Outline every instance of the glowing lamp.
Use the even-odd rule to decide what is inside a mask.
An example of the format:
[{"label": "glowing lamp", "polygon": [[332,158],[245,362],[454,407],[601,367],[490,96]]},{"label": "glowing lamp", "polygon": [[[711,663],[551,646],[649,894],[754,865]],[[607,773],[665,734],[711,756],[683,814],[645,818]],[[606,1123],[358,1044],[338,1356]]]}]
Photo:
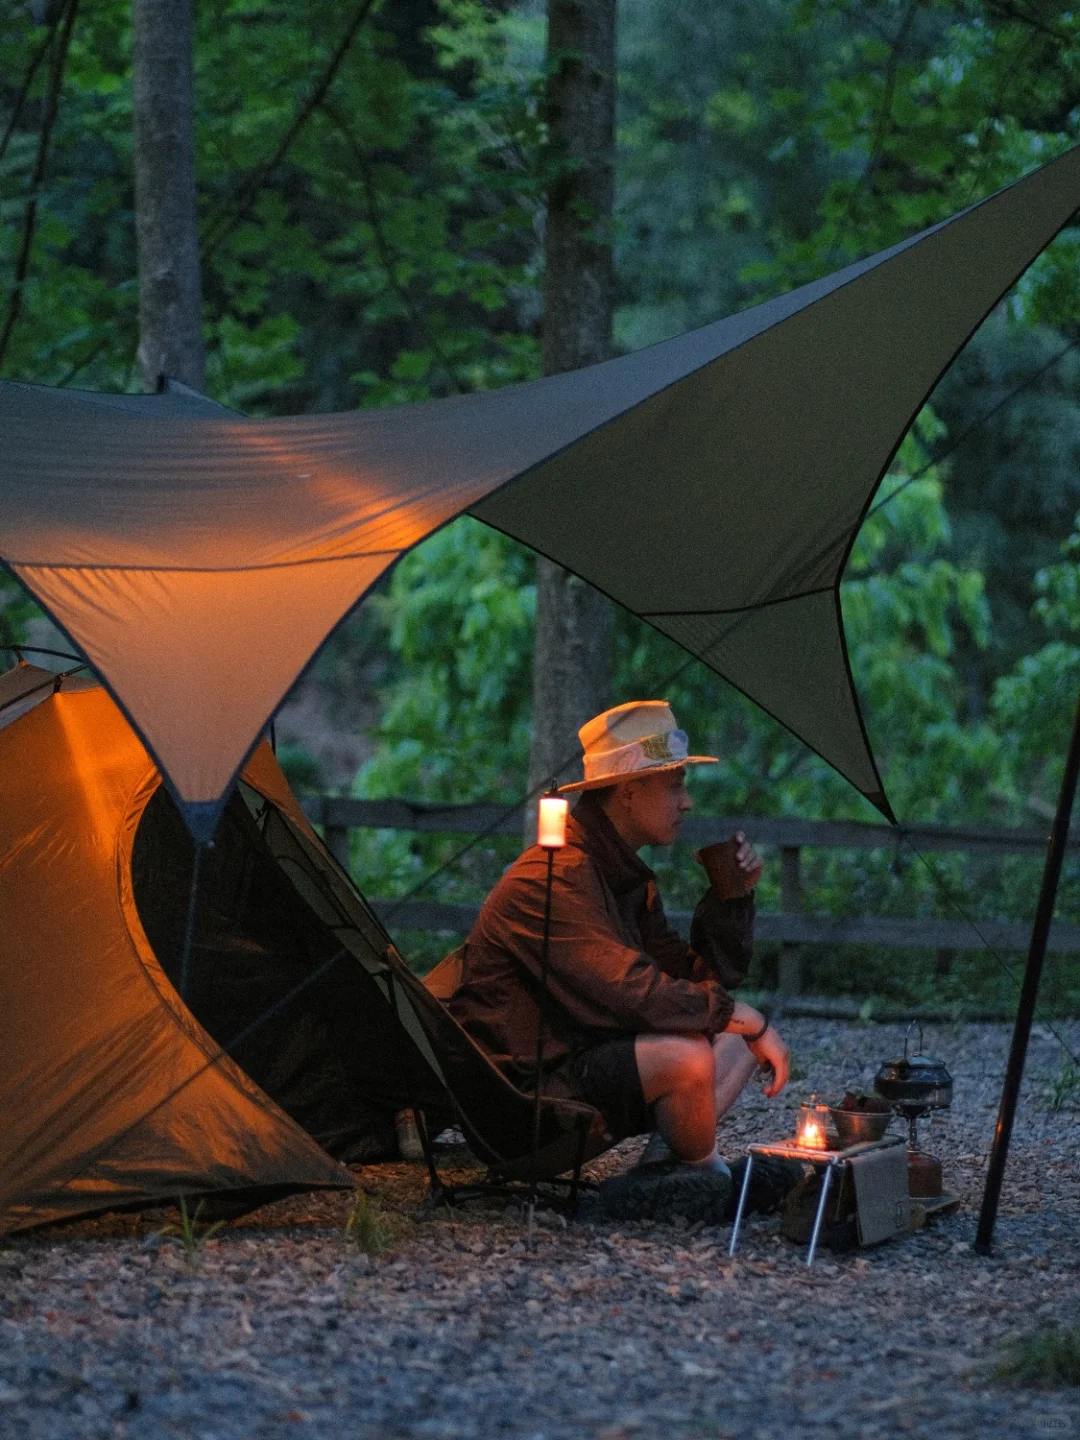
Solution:
[{"label": "glowing lamp", "polygon": [[555,795],[545,795],[539,801],[537,843],[550,851],[564,847],[566,843],[566,825],[569,805],[565,798]]},{"label": "glowing lamp", "polygon": [[799,1107],[796,1122],[796,1143],[799,1148],[817,1150],[824,1150],[828,1148],[826,1129],[828,1107],[811,1101]]}]

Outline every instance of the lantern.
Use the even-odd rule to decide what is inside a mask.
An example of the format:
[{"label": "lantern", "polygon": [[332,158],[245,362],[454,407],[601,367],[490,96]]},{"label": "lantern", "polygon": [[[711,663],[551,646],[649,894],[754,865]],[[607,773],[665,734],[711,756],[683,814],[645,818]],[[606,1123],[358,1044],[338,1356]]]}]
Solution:
[{"label": "lantern", "polygon": [[534,1080],[533,1133],[532,1157],[533,1161],[528,1216],[527,1245],[531,1251],[535,1242],[536,1158],[539,1152],[543,1062],[544,1008],[547,992],[552,900],[554,852],[566,845],[567,800],[555,792],[552,778],[552,788],[539,799],[537,843],[546,853],[545,903],[543,921]]},{"label": "lantern", "polygon": [[564,847],[566,843],[566,825],[569,805],[565,798],[552,794],[548,794],[539,799],[537,844],[550,851]]},{"label": "lantern", "polygon": [[814,1150],[824,1150],[828,1148],[827,1133],[828,1107],[822,1104],[817,1104],[813,1095],[809,1101],[799,1107],[796,1122],[796,1145],[800,1148]]}]

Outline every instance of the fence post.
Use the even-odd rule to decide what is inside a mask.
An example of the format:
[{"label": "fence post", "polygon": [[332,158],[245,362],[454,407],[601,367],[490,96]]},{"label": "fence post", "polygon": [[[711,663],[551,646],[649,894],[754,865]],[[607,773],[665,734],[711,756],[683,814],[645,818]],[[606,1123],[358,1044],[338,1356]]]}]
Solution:
[{"label": "fence post", "polygon": [[323,834],[326,847],[342,869],[349,873],[349,826],[333,822],[333,802],[331,797],[322,797]]},{"label": "fence post", "polygon": [[[781,847],[781,911],[785,914],[799,914],[802,910],[802,893],[800,863],[801,847],[785,845]],[[795,995],[800,993],[802,986],[802,957],[798,943],[786,941],[782,943],[778,971],[778,991],[785,995]]]}]

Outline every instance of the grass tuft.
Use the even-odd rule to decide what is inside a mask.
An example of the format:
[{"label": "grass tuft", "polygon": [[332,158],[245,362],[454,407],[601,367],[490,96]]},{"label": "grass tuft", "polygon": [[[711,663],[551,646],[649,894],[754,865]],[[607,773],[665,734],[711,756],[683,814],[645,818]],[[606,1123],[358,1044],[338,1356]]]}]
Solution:
[{"label": "grass tuft", "polygon": [[346,1223],[345,1234],[359,1252],[373,1258],[384,1254],[396,1237],[396,1229],[391,1219],[386,1215],[377,1199],[360,1189]]},{"label": "grass tuft", "polygon": [[994,1379],[1017,1387],[1044,1388],[1080,1387],[1080,1328],[1053,1328],[1021,1338],[1009,1346],[1005,1356],[994,1370]]},{"label": "grass tuft", "polygon": [[1045,1092],[1046,1108],[1053,1113],[1080,1106],[1080,1067],[1070,1058],[1065,1058],[1062,1062],[1057,1076],[1048,1086]]},{"label": "grass tuft", "polygon": [[197,1271],[205,1244],[224,1227],[224,1220],[203,1224],[200,1220],[204,1202],[200,1200],[192,1213],[188,1211],[186,1196],[179,1199],[180,1221],[179,1225],[167,1225],[158,1232],[159,1236],[177,1243],[182,1248],[189,1269]]}]

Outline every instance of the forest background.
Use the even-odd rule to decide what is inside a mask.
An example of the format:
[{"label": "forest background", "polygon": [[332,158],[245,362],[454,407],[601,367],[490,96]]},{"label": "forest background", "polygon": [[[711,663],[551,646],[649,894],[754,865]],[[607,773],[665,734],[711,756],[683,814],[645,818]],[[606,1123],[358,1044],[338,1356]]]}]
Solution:
[{"label": "forest background", "polygon": [[[459,0],[366,0],[330,11],[291,0],[205,0],[197,6],[196,117],[208,393],[253,415],[391,404],[512,383],[538,374],[544,191],[553,161],[542,119],[544,6]],[[617,348],[633,350],[735,311],[893,243],[1009,182],[1080,140],[1080,16],[1038,0],[620,0],[616,177]],[[1080,230],[1066,229],[967,346],[906,439],[852,555],[841,594],[856,682],[889,795],[902,821],[1031,825],[1051,812],[1080,675]],[[520,799],[528,766],[535,587],[530,553],[466,518],[419,546],[329,643],[279,716],[280,755],[298,787],[454,802]],[[137,286],[133,203],[130,0],[73,0],[57,14],[10,0],[0,8],[0,372],[5,378],[105,390],[137,389]],[[648,626],[621,611],[615,620],[614,698],[665,694],[698,748],[724,761],[693,779],[698,813],[874,819],[866,802],[786,732]],[[1029,919],[1038,883],[1034,862],[918,857],[892,849],[807,856],[806,908],[832,913]],[[812,956],[814,990],[1012,1008],[1014,980],[984,951],[952,956],[849,949]],[[483,842],[454,864],[455,839],[370,831],[353,838],[353,870],[368,895],[479,900],[517,848],[509,837]],[[0,643],[48,642],[46,623],[8,581],[0,591]],[[690,903],[700,883],[684,846],[652,857],[671,903]],[[1049,1008],[1077,1011],[1080,963],[1054,961],[1044,992]],[[402,936],[421,966],[451,945],[453,936]],[[1080,914],[1080,865],[1067,864],[1059,912]],[[764,947],[753,978],[764,987],[775,981],[775,957]],[[760,898],[773,909],[779,876],[769,865]]]}]

